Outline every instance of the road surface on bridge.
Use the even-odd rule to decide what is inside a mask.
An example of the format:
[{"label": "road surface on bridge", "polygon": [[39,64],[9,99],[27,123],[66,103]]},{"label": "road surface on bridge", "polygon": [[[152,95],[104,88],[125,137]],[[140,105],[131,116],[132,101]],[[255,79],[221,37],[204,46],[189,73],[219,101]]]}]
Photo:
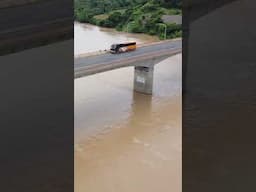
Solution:
[{"label": "road surface on bridge", "polygon": [[181,50],[182,46],[182,42],[179,38],[179,40],[164,41],[159,43],[153,44],[148,46],[138,47],[137,50],[129,52],[118,54],[105,53],[105,54],[90,56],[83,57],[79,57],[75,58],[75,62],[74,65],[75,71],[80,69],[78,68],[90,67],[90,66],[102,64],[103,65],[107,63],[112,63],[124,60],[135,58],[148,56],[153,55],[164,52]]}]

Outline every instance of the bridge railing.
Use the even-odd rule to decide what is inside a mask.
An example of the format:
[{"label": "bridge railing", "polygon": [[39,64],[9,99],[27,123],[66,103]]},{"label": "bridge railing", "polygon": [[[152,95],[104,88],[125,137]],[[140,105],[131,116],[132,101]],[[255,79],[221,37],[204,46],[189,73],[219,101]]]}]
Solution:
[{"label": "bridge railing", "polygon": [[130,58],[124,58],[113,61],[109,61],[96,64],[77,68],[74,69],[75,76],[73,77],[78,78],[85,76],[97,73],[115,69],[123,67],[134,66],[138,65],[136,63],[147,60],[152,60],[152,59],[157,57],[164,58],[167,56],[175,55],[181,53],[182,49],[180,48],[175,50],[170,51],[170,50],[159,51],[153,54],[145,54],[137,56],[134,56]]}]

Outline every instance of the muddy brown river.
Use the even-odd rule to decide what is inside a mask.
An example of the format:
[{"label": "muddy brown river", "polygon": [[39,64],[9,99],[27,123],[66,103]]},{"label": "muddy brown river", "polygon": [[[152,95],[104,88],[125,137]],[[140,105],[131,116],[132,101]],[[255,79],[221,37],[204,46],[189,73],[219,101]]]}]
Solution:
[{"label": "muddy brown river", "polygon": [[[141,94],[133,92],[133,77],[134,69],[131,67],[123,68],[89,76],[75,80],[75,188],[75,192],[181,192],[181,139],[182,135],[181,124],[181,72],[182,66],[181,54],[169,58],[160,63],[155,66],[153,95],[151,96]],[[140,43],[157,41],[157,38],[145,35],[131,34],[120,32],[110,29],[105,29],[94,26],[75,23],[75,54],[80,54],[88,52],[107,49],[111,43],[134,40]]]}]

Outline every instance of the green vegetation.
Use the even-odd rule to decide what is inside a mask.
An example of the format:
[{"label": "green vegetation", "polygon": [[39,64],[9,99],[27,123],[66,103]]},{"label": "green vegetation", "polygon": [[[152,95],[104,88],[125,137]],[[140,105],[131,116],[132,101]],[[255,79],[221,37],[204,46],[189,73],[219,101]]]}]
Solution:
[{"label": "green vegetation", "polygon": [[181,26],[182,25],[173,23],[169,24],[165,24],[162,19],[162,15],[181,15],[181,0],[75,0],[75,20],[80,22],[84,22],[94,24],[99,26],[106,27],[115,28],[120,31],[125,31],[135,33],[144,33],[152,35],[158,35],[160,39],[166,38],[170,38],[181,37],[182,33]]}]

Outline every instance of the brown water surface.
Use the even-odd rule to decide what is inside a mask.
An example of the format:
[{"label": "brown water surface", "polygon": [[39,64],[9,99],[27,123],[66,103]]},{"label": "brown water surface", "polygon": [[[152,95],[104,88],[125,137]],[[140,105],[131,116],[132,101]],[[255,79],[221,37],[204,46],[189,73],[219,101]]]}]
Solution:
[{"label": "brown water surface", "polygon": [[[133,77],[134,69],[131,67],[119,69],[89,76],[75,80],[75,192],[154,192],[158,191],[165,192],[181,192],[181,55],[176,55],[162,62],[155,66],[154,79],[154,91],[153,96],[144,95],[133,92]],[[77,40],[84,41],[93,41],[93,36],[87,35],[86,29],[84,33],[78,33]],[[129,38],[135,38],[136,41],[147,42],[144,38],[140,38],[129,34]],[[120,37],[127,38],[126,33],[119,33]],[[98,30],[101,28],[96,27],[91,30]],[[117,37],[114,31],[112,38]],[[95,34],[94,38],[102,37]],[[97,49],[103,49],[102,45]],[[107,32],[108,35],[112,34]]]}]

